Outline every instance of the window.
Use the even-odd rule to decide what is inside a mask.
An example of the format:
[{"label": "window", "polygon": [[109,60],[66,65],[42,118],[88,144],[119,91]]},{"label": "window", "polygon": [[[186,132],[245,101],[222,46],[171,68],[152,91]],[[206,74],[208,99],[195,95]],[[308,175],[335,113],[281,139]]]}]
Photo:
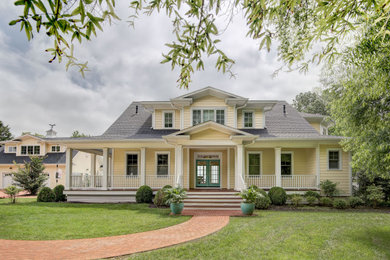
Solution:
[{"label": "window", "polygon": [[173,128],[173,120],[174,122],[173,116],[173,112],[164,112],[164,128]]},{"label": "window", "polygon": [[248,153],[248,174],[251,176],[260,175],[261,173],[261,153],[257,152],[256,153],[252,152],[254,153]]},{"label": "window", "polygon": [[51,152],[60,152],[60,146],[58,145],[53,145],[55,146],[51,146]]},{"label": "window", "polygon": [[292,153],[282,153],[281,156],[281,175],[288,175],[288,176],[292,175]]},{"label": "window", "polygon": [[157,176],[165,176],[169,175],[169,153],[158,153],[156,154],[157,166]]},{"label": "window", "polygon": [[8,152],[11,153],[16,153],[17,149],[17,147],[15,146],[9,146],[8,148]]},{"label": "window", "polygon": [[243,119],[244,117],[244,128],[249,128],[253,127],[253,112],[244,111],[243,114],[244,114]]},{"label": "window", "polygon": [[328,153],[328,166],[329,170],[338,170],[342,167],[339,166],[341,165],[340,160],[340,151],[338,150],[329,150]]},{"label": "window", "polygon": [[32,146],[21,146],[21,154],[24,155],[39,155],[40,153],[40,146],[34,146],[30,145]]},{"label": "window", "polygon": [[225,110],[223,109],[196,109],[192,110],[192,124],[195,125],[205,122],[209,121],[213,121],[220,124],[224,124],[225,122]]},{"label": "window", "polygon": [[126,175],[129,176],[137,176],[138,174],[138,154],[127,154],[126,163],[127,161],[127,168]]}]

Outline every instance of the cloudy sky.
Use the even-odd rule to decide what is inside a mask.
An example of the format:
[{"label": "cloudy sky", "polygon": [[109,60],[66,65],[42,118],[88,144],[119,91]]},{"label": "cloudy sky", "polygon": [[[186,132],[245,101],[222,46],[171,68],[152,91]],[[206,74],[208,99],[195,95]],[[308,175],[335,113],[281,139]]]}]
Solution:
[{"label": "cloudy sky", "polygon": [[196,73],[189,90],[178,89],[176,84],[177,72],[171,70],[169,64],[161,65],[161,53],[167,50],[163,44],[173,40],[171,22],[163,15],[150,17],[142,16],[136,23],[135,30],[125,22],[130,14],[128,6],[129,1],[118,1],[117,11],[122,20],[106,26],[92,42],[84,42],[82,46],[77,46],[76,56],[82,61],[88,61],[90,70],[84,79],[76,70],[65,71],[64,63],[47,63],[51,57],[43,50],[52,47],[51,43],[44,34],[36,35],[32,41],[28,42],[24,32],[19,32],[19,26],[8,26],[9,21],[15,19],[22,11],[13,5],[11,0],[2,0],[0,4],[0,120],[9,125],[13,134],[17,136],[23,131],[42,133],[49,128],[48,123],[55,123],[58,136],[69,136],[75,130],[94,135],[100,135],[111,124],[132,101],[149,100],[165,100],[207,86],[211,86],[253,99],[274,99],[291,101],[298,93],[310,90],[319,85],[319,68],[313,69],[306,75],[295,72],[283,72],[272,78],[273,72],[281,66],[274,52],[259,52],[257,42],[245,37],[247,31],[239,13],[222,37],[222,48],[228,56],[237,61],[232,70],[237,74],[234,80],[214,69],[213,59],[207,61],[205,71]]}]

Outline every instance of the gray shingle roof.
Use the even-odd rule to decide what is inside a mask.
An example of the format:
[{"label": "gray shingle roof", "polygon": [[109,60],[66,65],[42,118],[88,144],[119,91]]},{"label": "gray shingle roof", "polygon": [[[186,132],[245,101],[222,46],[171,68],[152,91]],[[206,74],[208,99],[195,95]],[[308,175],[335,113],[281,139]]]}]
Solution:
[{"label": "gray shingle roof", "polygon": [[[27,156],[18,156],[17,157],[15,153],[4,153],[4,147],[0,147],[0,164],[13,164],[15,161],[17,164],[21,164],[25,162],[29,162],[30,160],[31,159]],[[65,153],[48,153],[45,157],[43,161],[44,164],[65,164],[66,158],[66,157]],[[73,158],[77,153],[79,151],[73,151]]]}]

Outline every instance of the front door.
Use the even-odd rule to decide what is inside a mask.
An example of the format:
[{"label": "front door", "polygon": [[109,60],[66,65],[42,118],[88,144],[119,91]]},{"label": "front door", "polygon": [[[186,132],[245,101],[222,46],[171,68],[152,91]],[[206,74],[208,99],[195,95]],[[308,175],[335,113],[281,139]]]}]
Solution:
[{"label": "front door", "polygon": [[196,186],[199,187],[220,187],[220,160],[196,160]]}]

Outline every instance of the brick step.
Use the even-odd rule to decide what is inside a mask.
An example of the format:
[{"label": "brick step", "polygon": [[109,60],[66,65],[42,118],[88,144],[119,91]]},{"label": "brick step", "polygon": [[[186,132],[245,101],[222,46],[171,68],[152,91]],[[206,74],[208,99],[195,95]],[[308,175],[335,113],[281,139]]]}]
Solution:
[{"label": "brick step", "polygon": [[187,198],[196,199],[194,198],[199,199],[235,199],[239,198],[240,200],[240,197],[239,196],[231,195],[220,196],[210,195],[187,195]]},{"label": "brick step", "polygon": [[199,196],[207,195],[218,196],[236,196],[237,192],[187,192],[187,195],[190,196],[194,195]]}]

